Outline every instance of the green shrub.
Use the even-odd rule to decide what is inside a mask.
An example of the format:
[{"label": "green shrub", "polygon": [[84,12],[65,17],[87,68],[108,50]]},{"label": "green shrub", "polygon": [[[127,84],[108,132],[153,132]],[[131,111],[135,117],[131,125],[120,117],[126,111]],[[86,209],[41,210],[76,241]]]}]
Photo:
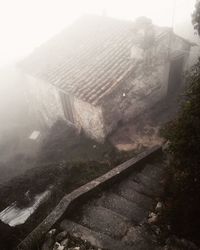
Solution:
[{"label": "green shrub", "polygon": [[167,125],[162,131],[162,135],[169,141],[169,145],[168,150],[170,158],[169,170],[171,174],[171,178],[168,184],[168,189],[171,205],[170,214],[170,218],[173,228],[177,233],[182,235],[182,236],[190,238],[199,242],[199,238],[200,234],[198,229],[200,225],[200,58],[198,61],[186,75],[186,79],[187,87],[184,94],[178,117]]}]

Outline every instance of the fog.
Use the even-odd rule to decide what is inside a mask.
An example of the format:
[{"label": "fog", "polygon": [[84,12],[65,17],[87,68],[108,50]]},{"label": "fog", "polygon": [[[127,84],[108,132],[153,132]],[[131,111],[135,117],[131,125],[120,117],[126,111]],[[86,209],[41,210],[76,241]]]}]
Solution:
[{"label": "fog", "polygon": [[[180,35],[193,41],[197,41],[191,22],[191,14],[194,8],[195,0],[190,1],[186,0],[171,0],[167,1],[153,0],[152,1],[146,0],[137,1],[129,0],[105,0],[101,1],[95,0],[77,0],[73,1],[59,0],[20,0],[16,1],[8,0],[6,1],[0,0],[0,29],[1,33],[0,46],[0,117],[1,121],[0,128],[0,144],[4,143],[4,139],[13,136],[17,135],[20,139],[17,144],[12,146],[8,153],[1,156],[2,160],[15,153],[22,153],[27,147],[26,143],[24,148],[24,141],[21,146],[20,140],[25,136],[27,139],[33,129],[37,129],[37,123],[26,117],[30,112],[31,106],[30,101],[25,94],[27,87],[26,79],[25,75],[15,68],[15,64],[31,53],[35,49],[65,28],[69,26],[77,19],[85,14],[104,15],[118,19],[122,19],[134,21],[136,17],[143,16],[150,18],[155,25],[171,27]],[[195,49],[192,57],[197,54]]]},{"label": "fog", "polygon": [[[138,154],[155,146],[161,147],[164,140],[160,134],[160,129],[168,122],[176,117],[178,110],[178,98],[185,87],[184,72],[189,69],[199,55],[199,37],[195,34],[191,20],[196,0],[72,0],[0,0],[0,196],[0,234],[5,231],[5,237],[0,238],[0,249],[11,249],[6,246],[15,247],[23,237],[42,221],[65,194],[101,175]],[[45,204],[40,212],[35,215],[35,210],[39,209],[44,200]],[[51,202],[42,196],[51,193]],[[20,225],[17,233],[12,235],[16,225]],[[1,243],[6,247],[1,248]]]},{"label": "fog", "polygon": [[[61,31],[66,27],[70,26],[75,20],[85,14],[104,15],[118,19],[133,20],[140,16],[144,16],[150,18],[155,25],[171,27],[180,35],[193,41],[197,41],[191,22],[191,14],[194,8],[195,0],[190,1],[186,0],[171,0],[167,1],[153,0],[152,1],[146,0],[135,1],[131,0],[105,0],[101,1],[95,0],[77,0],[73,1],[59,0],[20,0],[16,1],[8,0],[6,1],[0,0],[0,56],[0,65],[1,69],[0,74],[0,117],[1,121],[0,128],[0,132],[1,144],[5,135],[12,134],[24,135],[24,130],[29,127],[26,137],[28,137],[28,133],[37,128],[37,124],[31,122],[27,117],[30,105],[29,101],[24,94],[27,87],[25,75],[20,73],[15,67],[15,63],[21,60],[32,52],[39,46]],[[195,49],[192,57],[197,54]],[[19,145],[15,148],[20,149]]]},{"label": "fog", "polygon": [[184,26],[187,31],[186,37],[191,36],[193,32],[191,24],[191,16],[194,6],[195,0],[171,0],[167,1],[157,0],[142,0],[138,1],[134,0],[76,0],[72,1],[66,0],[20,0],[16,1],[12,0],[0,0],[0,29],[1,33],[0,46],[0,66],[2,66],[14,62],[31,52],[36,47],[70,24],[76,19],[85,13],[100,14],[106,12],[108,16],[124,19],[134,20],[137,16],[143,16],[150,17],[156,25],[173,27],[176,31],[176,26],[182,33],[182,26]]}]

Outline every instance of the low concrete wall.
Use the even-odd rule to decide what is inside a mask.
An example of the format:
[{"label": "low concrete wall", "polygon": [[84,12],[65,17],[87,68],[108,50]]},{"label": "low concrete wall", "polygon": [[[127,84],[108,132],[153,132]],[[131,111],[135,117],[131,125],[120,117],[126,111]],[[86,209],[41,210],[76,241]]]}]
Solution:
[{"label": "low concrete wall", "polygon": [[141,163],[156,154],[163,151],[162,150],[161,146],[157,146],[145,151],[137,156],[127,161],[113,169],[105,174],[90,182],[73,191],[72,193],[65,195],[56,207],[41,224],[37,227],[17,246],[16,250],[29,250],[38,249],[39,245],[40,245],[42,240],[45,235],[58,221],[62,219],[63,215],[65,215],[73,209],[73,206],[82,201],[97,193],[101,190],[107,186],[112,184],[117,181],[122,179],[123,177],[127,175],[136,167]]}]

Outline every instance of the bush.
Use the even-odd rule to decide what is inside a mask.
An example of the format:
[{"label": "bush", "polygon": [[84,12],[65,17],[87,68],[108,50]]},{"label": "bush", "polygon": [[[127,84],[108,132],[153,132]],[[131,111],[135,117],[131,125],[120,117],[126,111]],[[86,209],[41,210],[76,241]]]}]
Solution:
[{"label": "bush", "polygon": [[168,186],[168,190],[171,198],[172,206],[170,211],[170,215],[172,226],[177,233],[189,238],[200,242],[198,238],[200,235],[199,231],[200,221],[200,58],[197,63],[186,75],[186,80],[187,86],[181,106],[178,117],[167,125],[162,131],[162,133],[169,142],[168,150],[170,157],[170,163],[171,181]]}]

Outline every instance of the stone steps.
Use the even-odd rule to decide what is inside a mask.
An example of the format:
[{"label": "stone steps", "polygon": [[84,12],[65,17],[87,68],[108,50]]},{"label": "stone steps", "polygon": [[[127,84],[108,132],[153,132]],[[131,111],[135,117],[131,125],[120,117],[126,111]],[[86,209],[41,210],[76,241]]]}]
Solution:
[{"label": "stone steps", "polygon": [[116,239],[121,239],[125,234],[130,224],[128,220],[124,217],[119,214],[116,213],[109,209],[99,206],[95,206],[91,205],[93,206],[88,206],[84,207],[83,211],[83,215],[81,218],[78,222],[78,223],[91,229],[95,231],[103,233]]},{"label": "stone steps", "polygon": [[136,203],[136,204],[144,209],[150,209],[153,205],[154,203],[152,199],[147,196],[140,193],[134,189],[134,183],[129,182],[129,180],[125,180],[127,181],[124,181],[114,188],[113,187],[113,192],[117,193],[118,194],[129,201],[132,202]]},{"label": "stone steps", "polygon": [[129,178],[129,179],[137,183],[141,190],[142,191],[138,190],[138,191],[147,195],[149,195],[153,197],[160,196],[163,191],[162,186],[163,188],[162,182],[163,178],[163,174],[164,170],[161,165],[154,165],[148,164],[141,172],[135,175],[134,172]]},{"label": "stone steps", "polygon": [[155,179],[143,174],[139,174],[135,176],[130,179],[144,186],[147,191],[148,189],[150,194],[151,192],[151,196],[158,197],[156,196],[160,196],[163,191],[162,186],[163,188],[162,182],[161,184],[162,180],[160,179]]},{"label": "stone steps", "polygon": [[122,180],[98,194],[98,197],[93,197],[90,201],[85,203],[75,211],[60,223],[61,230],[69,231],[72,235],[88,241],[93,245],[105,249],[116,250],[120,249],[145,250],[157,249],[154,243],[152,233],[149,229],[149,232],[145,227],[149,214],[156,205],[156,198],[161,189],[161,181],[164,168],[161,164],[156,163],[152,160],[150,160],[142,166],[140,171],[134,171]]},{"label": "stone steps", "polygon": [[115,240],[108,236],[102,233],[98,232],[96,232],[86,227],[72,221],[66,219],[62,221],[60,225],[60,229],[63,230],[70,232],[73,236],[81,239],[85,241],[85,240],[91,243],[92,245],[97,247],[101,249],[108,249],[123,250],[121,249],[128,250],[133,250],[133,248],[125,243],[118,240]]},{"label": "stone steps", "polygon": [[105,194],[99,199],[98,199],[96,203],[101,206],[111,210],[123,216],[133,223],[137,224],[144,220],[148,215],[147,210],[144,209],[140,207],[135,203],[131,202],[124,198],[123,197],[111,192],[109,192]]},{"label": "stone steps", "polygon": [[152,178],[157,179],[162,178],[163,174],[163,169],[161,164],[157,163],[156,163],[152,166],[151,164],[147,164],[145,167],[141,172],[143,174]]}]

